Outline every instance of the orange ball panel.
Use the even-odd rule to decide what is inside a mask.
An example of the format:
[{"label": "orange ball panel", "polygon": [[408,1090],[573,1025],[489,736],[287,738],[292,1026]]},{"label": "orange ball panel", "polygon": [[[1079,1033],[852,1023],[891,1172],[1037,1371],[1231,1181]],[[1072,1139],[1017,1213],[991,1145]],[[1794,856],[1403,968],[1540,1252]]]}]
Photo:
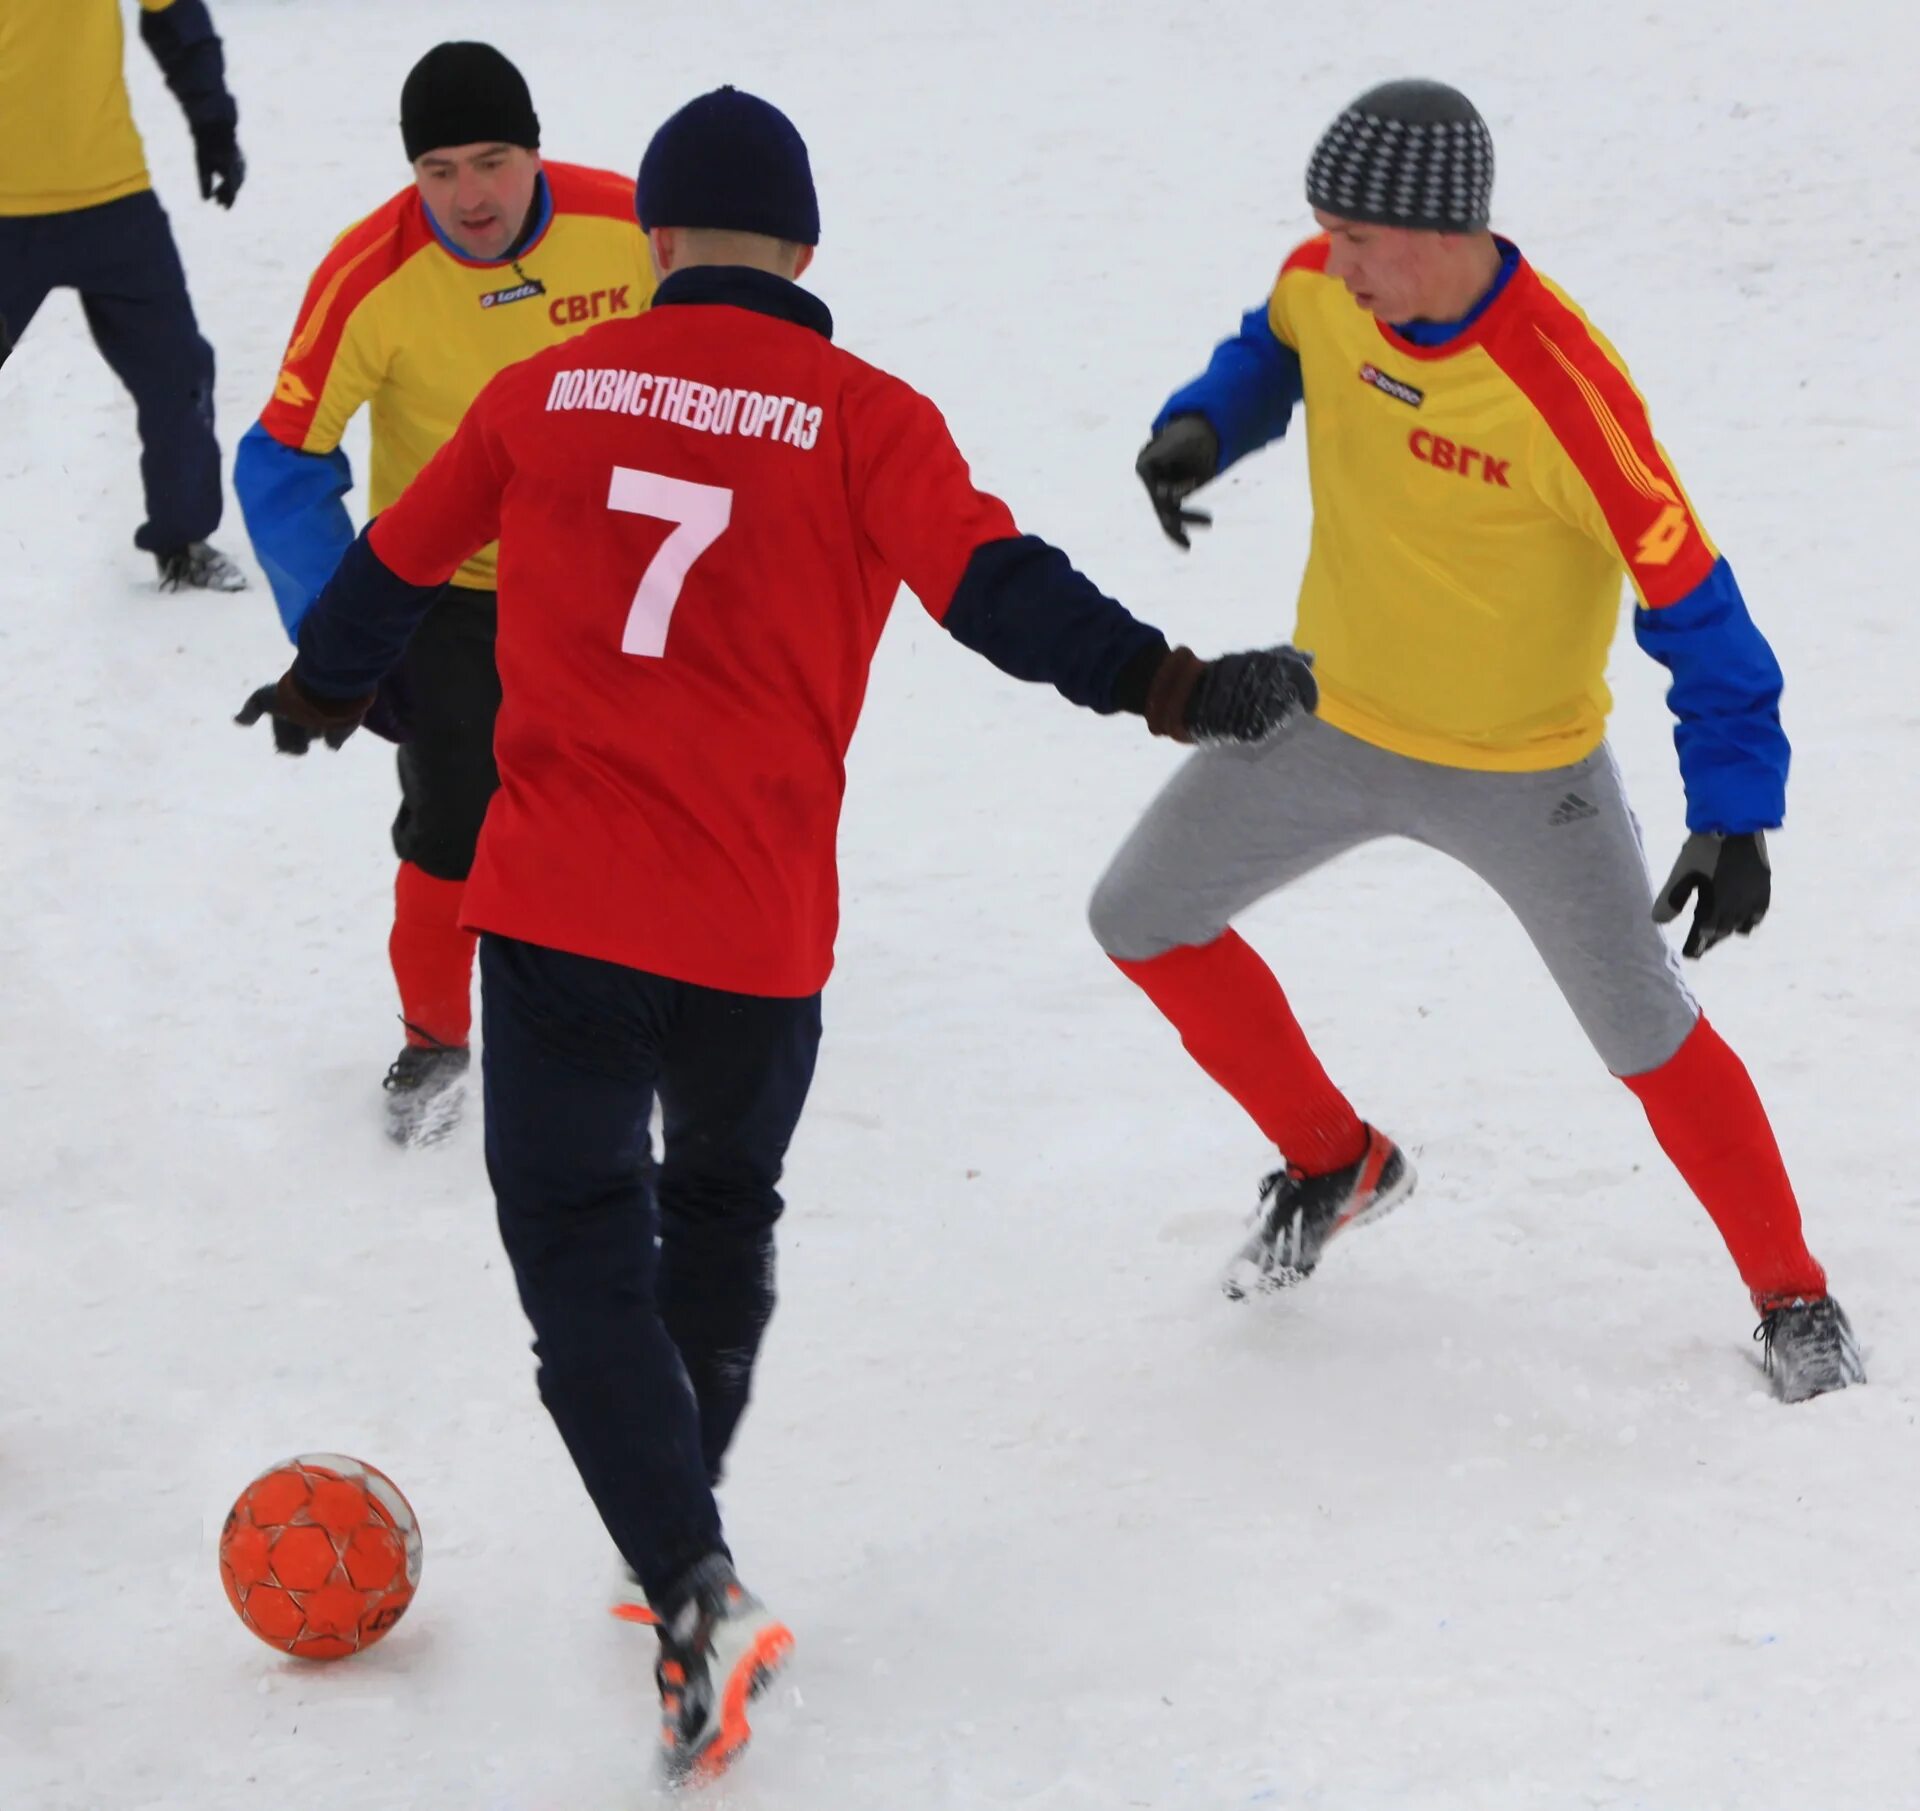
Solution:
[{"label": "orange ball panel", "polygon": [[270,1473],[254,1481],[242,1498],[241,1504],[255,1523],[268,1526],[291,1523],[310,1499],[310,1488],[306,1478],[297,1470],[285,1468]]},{"label": "orange ball panel", "polygon": [[381,1525],[369,1523],[355,1528],[347,1540],[343,1561],[345,1573],[353,1585],[364,1591],[383,1591],[400,1576],[404,1562],[404,1548],[398,1536]]},{"label": "orange ball panel", "polygon": [[368,1521],[373,1513],[367,1494],[358,1483],[339,1478],[326,1478],[317,1481],[313,1488],[306,1518],[337,1536],[344,1536]]},{"label": "orange ball panel", "polygon": [[367,1607],[364,1595],[347,1584],[333,1584],[301,1594],[307,1632],[317,1636],[354,1637]]},{"label": "orange ball panel", "polygon": [[277,1583],[291,1591],[312,1592],[325,1585],[336,1570],[338,1558],[332,1538],[323,1527],[296,1526],[284,1530],[274,1539],[271,1552],[273,1576]]},{"label": "orange ball panel", "polygon": [[232,1521],[222,1541],[221,1557],[237,1585],[244,1587],[266,1582],[271,1575],[270,1540],[266,1532],[244,1521]]},{"label": "orange ball panel", "polygon": [[254,1588],[246,1594],[242,1615],[253,1629],[265,1639],[277,1645],[289,1644],[301,1634],[306,1620],[301,1608],[288,1593],[275,1587],[262,1585]]}]

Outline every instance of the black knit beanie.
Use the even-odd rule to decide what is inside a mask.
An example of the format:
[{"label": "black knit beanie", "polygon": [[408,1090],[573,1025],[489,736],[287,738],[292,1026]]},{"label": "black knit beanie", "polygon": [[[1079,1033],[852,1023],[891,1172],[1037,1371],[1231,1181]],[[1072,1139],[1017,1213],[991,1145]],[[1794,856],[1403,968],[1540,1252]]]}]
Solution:
[{"label": "black knit beanie", "polygon": [[1358,97],[1335,121],[1318,142],[1308,167],[1305,189],[1310,207],[1353,221],[1451,233],[1477,233],[1488,226],[1494,173],[1493,144],[1485,121],[1464,94],[1446,84],[1410,78],[1383,84]]},{"label": "black knit beanie", "polygon": [[537,150],[540,142],[539,126],[527,84],[516,66],[493,46],[477,42],[457,41],[440,44],[421,57],[404,81],[401,100],[401,127],[406,155],[410,163],[431,150],[482,143],[503,143]]},{"label": "black knit beanie", "polygon": [[694,99],[669,118],[655,133],[640,164],[635,209],[643,227],[692,227],[753,233],[808,246],[818,245],[821,221],[805,140],[783,112],[760,98],[727,85]]}]

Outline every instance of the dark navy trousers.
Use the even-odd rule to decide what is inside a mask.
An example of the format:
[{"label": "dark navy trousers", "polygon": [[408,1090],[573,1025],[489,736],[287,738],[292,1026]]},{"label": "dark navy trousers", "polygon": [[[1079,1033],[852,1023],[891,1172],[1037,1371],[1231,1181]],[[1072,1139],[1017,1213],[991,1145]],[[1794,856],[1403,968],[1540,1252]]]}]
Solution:
[{"label": "dark navy trousers", "polygon": [[16,343],[50,291],[60,287],[78,290],[87,324],[106,361],[135,400],[147,516],[133,539],[146,552],[169,551],[210,536],[222,514],[221,460],[214,430],[214,356],[198,328],[171,228],[157,196],[147,191],[99,206],[55,214],[0,218],[0,315]]},{"label": "dark navy trousers", "polygon": [[[487,933],[480,941],[486,1154],[503,1239],[535,1338],[540,1392],[615,1543],[655,1603],[698,1558],[726,1549],[712,1487],[749,1396],[753,1365],[775,1302],[773,1230],[783,1207],[776,1185],[812,1079],[820,1032],[820,998],[776,999],[721,992]],[[649,1121],[656,1095],[663,1111],[663,1155],[652,1159]]]}]

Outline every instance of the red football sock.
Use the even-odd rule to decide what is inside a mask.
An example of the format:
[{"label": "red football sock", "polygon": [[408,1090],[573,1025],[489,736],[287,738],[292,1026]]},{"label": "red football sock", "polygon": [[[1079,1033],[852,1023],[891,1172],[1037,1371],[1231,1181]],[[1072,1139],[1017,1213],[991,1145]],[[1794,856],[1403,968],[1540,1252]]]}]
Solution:
[{"label": "red football sock", "polygon": [[410,1044],[467,1045],[471,1027],[471,979],[477,938],[458,924],[465,882],[439,880],[412,863],[401,863],[395,884],[395,917],[389,945],[390,960],[399,991]]},{"label": "red football sock", "polygon": [[1243,1107],[1291,1165],[1308,1174],[1323,1174],[1356,1162],[1366,1147],[1366,1127],[1318,1063],[1273,973],[1246,942],[1230,930],[1205,946],[1181,946],[1144,961],[1113,960],[1121,971],[1142,988],[1179,1033],[1186,1048],[1203,1069]]},{"label": "red football sock", "polygon": [[1702,1017],[1669,1062],[1654,1071],[1620,1078],[1642,1103],[1657,1140],[1714,1221],[1758,1307],[1798,1296],[1817,1298],[1826,1293],[1826,1275],[1804,1244],[1799,1209],[1765,1111],[1743,1063]]}]

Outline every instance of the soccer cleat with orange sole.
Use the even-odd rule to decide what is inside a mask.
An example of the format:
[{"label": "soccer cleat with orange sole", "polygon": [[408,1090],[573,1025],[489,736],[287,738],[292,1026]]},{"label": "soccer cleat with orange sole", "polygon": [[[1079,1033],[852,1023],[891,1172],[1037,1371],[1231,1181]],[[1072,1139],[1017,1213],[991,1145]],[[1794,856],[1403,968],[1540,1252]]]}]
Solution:
[{"label": "soccer cleat with orange sole", "polygon": [[792,1654],[793,1634],[739,1583],[729,1560],[718,1553],[699,1563],[674,1594],[670,1607],[656,1618],[661,1654],[655,1673],[661,1699],[661,1748],[668,1779],[694,1784],[717,1778],[735,1762],[751,1740],[748,1705],[766,1691]]}]

